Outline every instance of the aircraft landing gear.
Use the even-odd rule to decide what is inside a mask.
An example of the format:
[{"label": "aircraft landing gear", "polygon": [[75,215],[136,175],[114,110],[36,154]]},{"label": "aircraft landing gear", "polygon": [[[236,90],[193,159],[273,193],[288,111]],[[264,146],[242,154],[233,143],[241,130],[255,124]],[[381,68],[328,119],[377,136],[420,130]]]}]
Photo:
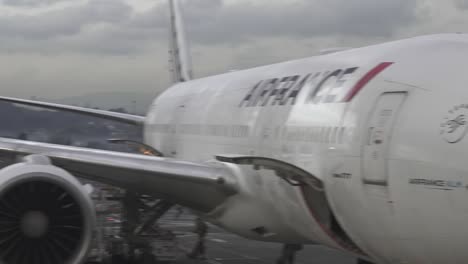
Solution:
[{"label": "aircraft landing gear", "polygon": [[357,264],[375,264],[366,260],[360,259],[358,259],[357,262]]},{"label": "aircraft landing gear", "polygon": [[[160,239],[163,234],[157,227],[157,222],[168,210],[174,206],[174,203],[164,200],[158,200],[151,197],[142,196],[136,193],[129,191],[127,191],[122,203],[124,211],[125,221],[122,222],[122,235],[128,247],[127,258],[132,263],[151,264],[156,263],[157,257],[153,255],[152,248],[153,250],[152,243],[158,236]],[[135,254],[139,250],[140,254]]]},{"label": "aircraft landing gear", "polygon": [[293,264],[295,263],[295,259],[297,252],[303,249],[303,246],[299,244],[285,244],[283,247],[281,256],[280,257],[277,261],[276,264]]}]

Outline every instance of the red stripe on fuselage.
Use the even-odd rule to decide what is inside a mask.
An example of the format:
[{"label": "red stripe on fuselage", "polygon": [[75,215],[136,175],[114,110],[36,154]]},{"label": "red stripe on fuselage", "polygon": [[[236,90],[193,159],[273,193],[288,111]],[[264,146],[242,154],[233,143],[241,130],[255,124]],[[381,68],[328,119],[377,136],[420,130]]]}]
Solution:
[{"label": "red stripe on fuselage", "polygon": [[358,81],[355,86],[351,89],[347,95],[343,100],[343,102],[350,102],[361,89],[380,73],[387,68],[393,64],[393,62],[384,62],[382,63],[381,63],[371,70]]}]

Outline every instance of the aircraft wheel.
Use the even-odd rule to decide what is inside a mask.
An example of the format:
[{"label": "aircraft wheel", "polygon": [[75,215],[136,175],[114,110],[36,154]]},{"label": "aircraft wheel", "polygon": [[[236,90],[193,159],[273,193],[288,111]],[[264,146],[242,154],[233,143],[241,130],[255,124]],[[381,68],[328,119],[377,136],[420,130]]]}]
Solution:
[{"label": "aircraft wheel", "polygon": [[358,259],[357,262],[357,264],[375,264],[366,260]]}]

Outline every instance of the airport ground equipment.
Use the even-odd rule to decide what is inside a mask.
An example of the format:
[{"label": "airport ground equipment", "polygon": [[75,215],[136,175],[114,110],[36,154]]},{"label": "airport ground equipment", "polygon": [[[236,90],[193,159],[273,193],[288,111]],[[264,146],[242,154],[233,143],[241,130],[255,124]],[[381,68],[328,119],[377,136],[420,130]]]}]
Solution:
[{"label": "airport ground equipment", "polygon": [[134,192],[126,192],[121,189],[101,184],[96,183],[93,198],[96,204],[97,218],[97,228],[91,253],[87,261],[93,263],[102,263],[109,259],[114,255],[124,255],[126,259],[132,259],[136,261],[143,252],[148,251],[147,253],[153,254],[158,261],[174,261],[179,253],[176,237],[172,231],[159,228],[157,222],[174,204],[165,200],[155,199],[146,195],[139,195]]}]

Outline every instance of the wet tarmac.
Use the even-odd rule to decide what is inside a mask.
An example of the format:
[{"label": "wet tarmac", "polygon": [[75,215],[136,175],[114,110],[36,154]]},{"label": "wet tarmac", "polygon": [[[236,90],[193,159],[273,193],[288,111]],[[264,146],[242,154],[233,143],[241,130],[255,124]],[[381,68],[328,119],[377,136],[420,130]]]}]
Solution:
[{"label": "wet tarmac", "polygon": [[[211,227],[207,240],[207,260],[191,260],[184,255],[191,250],[197,239],[196,235],[190,231],[193,230],[192,220],[187,219],[166,221],[162,224],[174,230],[177,230],[178,238],[178,246],[181,252],[175,264],[268,264],[275,264],[281,250],[281,245],[274,243],[268,243],[248,240],[233,234],[228,233],[216,227]],[[304,249],[298,253],[296,264],[356,264],[356,259],[337,251],[322,246],[314,245],[304,246]]]},{"label": "wet tarmac", "polygon": [[[171,239],[166,251],[165,243],[160,240],[153,240],[159,249],[163,245],[159,259],[172,260],[172,264],[276,264],[281,252],[282,244],[261,242],[246,239],[225,231],[215,226],[209,225],[208,232],[206,239],[206,259],[202,260],[196,260],[190,259],[186,256],[194,247],[197,241],[194,224],[195,220],[195,216],[187,212],[179,213],[175,210],[171,210],[162,217],[158,222],[159,230],[166,230],[171,232],[175,236],[175,240]],[[304,249],[297,254],[296,264],[355,264],[357,259],[338,251],[317,245],[306,245]],[[160,262],[157,263],[169,263],[169,261]]]},{"label": "wet tarmac", "polygon": [[[222,233],[209,234],[207,246],[207,261],[196,261],[181,257],[176,263],[182,264],[199,263],[222,264],[261,264],[265,263],[274,264],[279,255],[281,249],[280,245],[276,244],[259,242],[247,240],[230,234]],[[320,246],[306,246],[297,256],[296,264],[355,264],[356,260],[339,252]]]}]

